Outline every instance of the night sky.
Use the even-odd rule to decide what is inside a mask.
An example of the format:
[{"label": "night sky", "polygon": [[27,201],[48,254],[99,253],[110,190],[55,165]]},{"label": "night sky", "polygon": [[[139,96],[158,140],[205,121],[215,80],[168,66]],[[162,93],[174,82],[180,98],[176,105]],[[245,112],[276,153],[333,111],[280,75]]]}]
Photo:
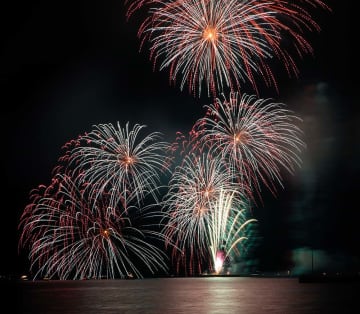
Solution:
[{"label": "night sky", "polygon": [[[168,141],[174,140],[176,131],[187,133],[193,125],[205,112],[203,106],[213,102],[207,97],[196,98],[180,88],[169,84],[168,71],[153,70],[147,49],[139,51],[140,43],[136,34],[142,15],[137,15],[127,23],[125,17],[123,1],[42,1],[18,3],[12,2],[2,5],[1,94],[2,112],[1,116],[2,214],[1,242],[2,252],[0,274],[27,272],[24,262],[17,251],[19,217],[29,200],[29,192],[40,184],[49,184],[51,172],[62,152],[62,145],[91,129],[96,124],[126,122],[148,125],[147,131],[160,131]],[[349,0],[343,1],[327,1],[333,12],[314,10],[313,17],[322,27],[321,33],[308,33],[315,55],[296,60],[301,74],[296,78],[288,78],[279,66],[277,93],[273,88],[261,88],[259,97],[271,97],[278,102],[283,102],[302,119],[307,149],[302,155],[303,165],[293,176],[284,174],[284,190],[279,189],[277,199],[264,190],[264,204],[253,210],[259,219],[262,242],[258,245],[258,268],[265,271],[306,268],[310,247],[314,250],[319,268],[343,271],[360,270],[359,195],[359,129],[360,119],[354,95],[359,89],[355,42],[358,37],[351,18],[354,14]],[[254,93],[245,86],[243,92]]]}]

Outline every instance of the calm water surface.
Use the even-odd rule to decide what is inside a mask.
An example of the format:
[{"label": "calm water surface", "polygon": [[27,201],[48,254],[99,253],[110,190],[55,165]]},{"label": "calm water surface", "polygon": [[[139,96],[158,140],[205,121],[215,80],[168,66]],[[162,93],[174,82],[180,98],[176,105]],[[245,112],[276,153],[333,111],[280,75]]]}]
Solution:
[{"label": "calm water surface", "polygon": [[[360,283],[299,283],[298,278],[267,278],[245,277],[202,277],[200,278],[168,278],[133,280],[99,280],[77,281],[22,281],[13,283],[6,289],[9,295],[2,293],[2,313],[30,313],[34,314],[53,313],[65,314],[150,313],[196,313],[223,314],[282,313],[296,314],[301,313],[360,313]],[[6,303],[9,310],[4,311]]]}]

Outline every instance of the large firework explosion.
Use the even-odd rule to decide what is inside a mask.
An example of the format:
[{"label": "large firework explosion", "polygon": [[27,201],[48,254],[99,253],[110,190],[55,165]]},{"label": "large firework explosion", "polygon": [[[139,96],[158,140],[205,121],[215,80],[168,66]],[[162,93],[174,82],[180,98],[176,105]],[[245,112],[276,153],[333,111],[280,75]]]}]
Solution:
[{"label": "large firework explosion", "polygon": [[160,133],[155,132],[140,137],[140,131],[146,126],[137,124],[131,129],[128,123],[123,129],[118,122],[117,128],[110,124],[94,125],[92,131],[66,143],[63,147],[65,153],[58,159],[58,165],[54,168],[51,184],[32,191],[30,197],[30,203],[26,206],[19,225],[21,231],[20,248],[28,248],[30,252],[31,270],[36,273],[34,277],[45,276],[64,279],[125,277],[131,275],[138,278],[143,276],[143,271],[154,273],[156,269],[165,272],[164,252],[159,249],[164,240],[159,226],[161,218],[157,212],[161,173],[168,171],[165,154],[168,144],[160,140]]},{"label": "large firework explosion", "polygon": [[30,269],[33,273],[34,279],[45,277],[62,279],[107,278],[125,278],[129,277],[142,278],[144,272],[167,271],[166,255],[156,245],[152,244],[154,238],[161,240],[163,235],[150,225],[156,215],[154,212],[134,211],[119,209],[108,211],[108,197],[94,199],[86,198],[70,177],[59,174],[53,178],[50,186],[33,190],[31,196],[32,201],[26,207],[21,217],[19,226],[22,230],[19,245],[21,249],[28,248],[30,252],[29,256],[31,263]]},{"label": "large firework explosion", "polygon": [[263,81],[267,87],[274,86],[278,91],[276,77],[270,65],[270,59],[279,60],[289,76],[297,76],[299,72],[295,55],[300,58],[304,55],[313,53],[311,45],[304,35],[306,31],[320,31],[320,27],[312,18],[309,12],[311,8],[318,7],[330,10],[321,0],[309,0],[299,1],[295,4],[288,1],[230,0],[170,0],[166,1],[146,0],[126,1],[128,18],[141,8],[148,8],[148,15],[140,26],[138,33],[142,43],[150,45],[150,58],[154,64],[154,68],[159,65],[160,70],[169,68],[170,82],[176,83],[180,78],[180,89],[187,85],[190,93],[200,96],[204,87],[209,95],[215,96],[227,88],[233,91],[240,91],[240,87],[249,83],[258,95],[258,81]]},{"label": "large firework explosion", "polygon": [[206,262],[208,262],[210,256],[209,247],[211,235],[208,228],[213,207],[220,195],[221,191],[236,194],[233,201],[235,207],[243,207],[243,200],[244,196],[241,194],[235,181],[234,172],[229,169],[220,156],[211,155],[210,152],[198,155],[193,153],[185,156],[183,163],[175,169],[170,180],[168,192],[165,196],[163,205],[167,220],[164,230],[165,237],[172,241],[172,256],[178,268],[185,268],[191,273],[200,273],[207,267]]},{"label": "large firework explosion", "polygon": [[236,172],[238,183],[243,191],[257,191],[260,196],[262,183],[275,194],[276,190],[275,182],[282,186],[282,171],[287,171],[293,174],[296,167],[301,165],[300,154],[305,145],[301,138],[302,132],[298,125],[302,120],[293,114],[290,110],[286,109],[284,104],[274,102],[270,99],[259,99],[252,95],[245,95],[241,96],[237,93],[231,93],[227,99],[224,95],[224,100],[216,99],[214,103],[206,106],[207,112],[205,117],[196,122],[197,133],[197,140],[211,147],[215,154],[220,154],[228,163],[228,168]]},{"label": "large firework explosion", "polygon": [[151,196],[157,203],[162,173],[168,171],[166,159],[166,152],[169,147],[168,143],[161,141],[161,134],[157,132],[143,135],[142,132],[146,125],[135,124],[131,129],[128,122],[123,128],[119,123],[115,126],[110,123],[106,124],[95,125],[92,131],[78,138],[76,146],[67,154],[68,168],[76,175],[75,179],[79,185],[84,186],[90,197],[96,199],[105,193],[110,195],[110,206],[115,209],[120,202],[125,208],[135,202],[138,206],[142,206],[145,198]]}]

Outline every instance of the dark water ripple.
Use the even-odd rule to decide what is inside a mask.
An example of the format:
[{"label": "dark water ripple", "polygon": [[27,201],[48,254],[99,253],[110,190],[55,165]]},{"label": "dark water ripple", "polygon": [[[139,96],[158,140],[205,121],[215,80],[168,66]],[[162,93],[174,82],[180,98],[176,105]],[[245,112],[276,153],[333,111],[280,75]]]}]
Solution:
[{"label": "dark water ripple", "polygon": [[360,283],[299,283],[298,278],[215,277],[199,278],[166,278],[135,280],[98,280],[76,281],[23,281],[8,283],[2,296],[2,309],[8,308],[4,313],[20,313],[43,314],[53,313],[66,314],[92,314],[125,313],[161,314],[166,313],[232,314],[283,313],[295,314],[306,313],[360,313]]}]

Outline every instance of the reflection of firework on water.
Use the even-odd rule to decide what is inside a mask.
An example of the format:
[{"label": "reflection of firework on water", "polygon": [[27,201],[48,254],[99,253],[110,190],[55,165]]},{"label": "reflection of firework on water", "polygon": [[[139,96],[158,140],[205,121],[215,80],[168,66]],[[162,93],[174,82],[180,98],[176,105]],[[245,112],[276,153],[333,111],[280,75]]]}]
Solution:
[{"label": "reflection of firework on water", "polygon": [[25,209],[20,221],[19,227],[23,228],[19,244],[21,248],[29,247],[30,251],[31,270],[35,272],[34,278],[45,276],[50,278],[69,279],[94,278],[112,278],[132,276],[136,278],[141,278],[144,270],[152,272],[159,270],[166,271],[165,254],[156,246],[150,243],[149,239],[163,240],[162,234],[152,227],[150,222],[155,218],[155,213],[123,210],[107,211],[106,197],[98,198],[92,203],[81,193],[70,178],[66,176],[58,175],[53,178],[52,184],[43,190],[33,190],[32,195],[32,201]]},{"label": "reflection of firework on water", "polygon": [[165,154],[168,144],[159,140],[160,138],[160,133],[154,132],[143,137],[139,134],[145,126],[136,124],[131,130],[128,123],[123,129],[118,122],[116,127],[111,124],[104,124],[96,125],[92,131],[80,137],[75,148],[72,149],[68,155],[68,162],[70,166],[74,166],[73,172],[78,174],[76,180],[82,186],[86,186],[86,191],[89,195],[91,199],[96,199],[105,193],[110,195],[110,201],[109,206],[115,208],[121,203],[125,208],[131,203],[136,202],[139,206],[149,194],[157,201],[160,178],[160,174],[167,169]]},{"label": "reflection of firework on water", "polygon": [[282,185],[281,167],[293,174],[296,166],[300,165],[301,161],[298,155],[305,146],[304,142],[300,139],[301,131],[296,124],[301,120],[295,116],[288,110],[284,108],[284,104],[271,102],[271,99],[258,99],[254,96],[245,95],[241,97],[236,93],[231,93],[229,99],[222,101],[217,98],[215,103],[207,106],[208,114],[197,122],[201,134],[200,138],[209,145],[210,141],[215,152],[221,154],[235,170],[239,180],[239,184],[245,188],[255,189],[260,192],[260,182],[264,183],[271,191],[275,192],[274,180]]},{"label": "reflection of firework on water", "polygon": [[243,1],[237,0],[185,0],[161,1],[139,0],[137,1],[128,1],[128,16],[132,15],[138,8],[151,6],[148,16],[140,27],[138,33],[143,43],[150,42],[150,58],[154,63],[154,67],[160,62],[159,69],[169,68],[170,76],[170,81],[175,83],[180,76],[180,88],[188,84],[189,92],[200,96],[203,87],[210,93],[215,94],[227,87],[233,90],[238,90],[241,84],[249,82],[258,94],[257,78],[261,79],[268,86],[277,86],[275,77],[267,61],[273,58],[279,59],[290,77],[299,73],[292,52],[301,56],[312,52],[311,46],[304,36],[304,31],[319,30],[319,27],[307,11],[306,6],[328,8],[320,1],[298,1],[297,5],[283,1],[274,1],[270,2],[254,0]]},{"label": "reflection of firework on water", "polygon": [[208,154],[204,154],[199,156],[193,154],[186,156],[182,165],[176,168],[169,183],[169,189],[167,194],[164,199],[164,206],[168,219],[164,232],[167,238],[173,240],[176,247],[173,251],[173,259],[181,264],[177,266],[184,266],[189,268],[191,272],[202,272],[201,259],[208,260],[209,241],[207,232],[207,228],[209,216],[209,211],[218,198],[221,190],[236,192],[236,187],[234,184],[233,172],[229,171],[221,159]]},{"label": "reflection of firework on water", "polygon": [[247,232],[251,224],[257,221],[256,219],[247,219],[246,214],[246,204],[235,200],[235,196],[233,192],[229,192],[221,191],[216,202],[209,213],[208,226],[207,224],[212,261],[212,269],[218,274],[223,270],[224,262],[230,259],[231,256],[235,255],[239,256],[241,252],[239,248],[243,241],[248,240]]}]

